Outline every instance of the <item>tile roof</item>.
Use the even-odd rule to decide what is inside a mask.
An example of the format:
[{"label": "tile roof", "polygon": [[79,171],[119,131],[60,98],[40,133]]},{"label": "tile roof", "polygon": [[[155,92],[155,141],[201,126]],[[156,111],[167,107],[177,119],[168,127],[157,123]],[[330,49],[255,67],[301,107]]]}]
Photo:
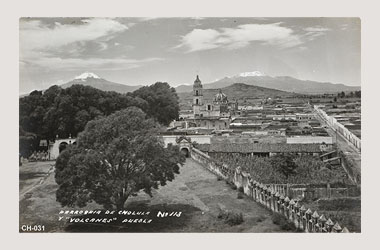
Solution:
[{"label": "tile roof", "polygon": [[234,143],[213,143],[206,146],[206,144],[202,145],[197,145],[201,151],[212,152],[238,153],[265,153],[269,152],[276,153],[317,153],[322,152],[320,144],[292,144],[280,143],[276,144],[262,143],[238,143],[240,144]]}]

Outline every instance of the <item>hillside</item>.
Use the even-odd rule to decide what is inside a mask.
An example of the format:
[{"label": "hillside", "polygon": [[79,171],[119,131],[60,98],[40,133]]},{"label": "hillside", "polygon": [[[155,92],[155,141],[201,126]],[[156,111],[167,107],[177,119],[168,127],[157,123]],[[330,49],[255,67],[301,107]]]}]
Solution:
[{"label": "hillside", "polygon": [[[236,100],[242,101],[243,99],[268,98],[269,97],[274,98],[278,96],[284,97],[297,95],[298,94],[268,88],[249,85],[242,83],[235,83],[231,85],[223,88],[221,88],[222,92],[226,94],[229,101]],[[177,93],[179,97],[180,101],[180,106],[183,108],[187,107],[187,108],[191,107],[192,100],[193,96],[192,91],[184,93]],[[214,97],[219,91],[219,89],[204,89],[203,93],[205,102],[207,100],[212,101]]]},{"label": "hillside", "polygon": [[[305,80],[300,80],[292,77],[286,76],[273,77],[262,74],[248,74],[251,72],[247,72],[231,77],[226,77],[217,81],[210,83],[203,84],[203,89],[214,89],[223,88],[231,85],[235,83],[243,83],[249,85],[254,85],[259,87],[263,87],[290,92],[293,92],[303,94],[314,94],[331,93],[335,93],[343,91],[355,91],[360,90],[360,86],[347,86],[343,84],[336,84],[325,82],[320,82]],[[193,85],[181,85],[176,88],[178,93],[191,91]]]}]

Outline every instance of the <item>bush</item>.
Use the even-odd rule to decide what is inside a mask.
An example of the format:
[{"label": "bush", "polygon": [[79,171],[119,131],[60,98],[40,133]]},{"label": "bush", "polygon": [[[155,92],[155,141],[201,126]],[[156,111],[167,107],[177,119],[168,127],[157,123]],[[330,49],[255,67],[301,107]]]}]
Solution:
[{"label": "bush", "polygon": [[244,197],[244,193],[240,192],[238,192],[237,197],[237,199],[243,199]]},{"label": "bush", "polygon": [[279,214],[275,213],[272,217],[272,222],[277,225],[279,225],[282,230],[291,231],[295,231],[297,230],[294,224],[288,221],[287,220],[285,217]]},{"label": "bush", "polygon": [[217,181],[219,181],[223,180],[223,178],[219,176],[217,176]]},{"label": "bush", "polygon": [[243,218],[243,214],[241,212],[223,211],[223,210],[218,214],[218,218],[224,220],[225,223],[231,226],[237,225],[241,224],[244,220]]},{"label": "bush", "polygon": [[234,183],[230,183],[233,190],[236,190],[237,188],[237,187]]},{"label": "bush", "polygon": [[244,191],[243,187],[239,187],[238,190],[240,193],[244,193]]},{"label": "bush", "polygon": [[259,216],[256,221],[258,222],[262,222],[267,218],[264,216]]}]

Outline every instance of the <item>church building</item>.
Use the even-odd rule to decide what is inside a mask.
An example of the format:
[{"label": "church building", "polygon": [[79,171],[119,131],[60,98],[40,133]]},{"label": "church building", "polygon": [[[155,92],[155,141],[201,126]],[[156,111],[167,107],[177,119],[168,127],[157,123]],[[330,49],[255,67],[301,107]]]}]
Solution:
[{"label": "church building", "polygon": [[193,116],[188,120],[194,123],[197,127],[201,127],[209,129],[220,130],[228,129],[230,122],[231,114],[237,107],[237,103],[230,103],[227,98],[226,94],[224,94],[221,90],[214,96],[213,100],[205,100],[203,93],[203,87],[198,75],[197,76],[193,86],[193,101],[192,106],[193,112]]}]

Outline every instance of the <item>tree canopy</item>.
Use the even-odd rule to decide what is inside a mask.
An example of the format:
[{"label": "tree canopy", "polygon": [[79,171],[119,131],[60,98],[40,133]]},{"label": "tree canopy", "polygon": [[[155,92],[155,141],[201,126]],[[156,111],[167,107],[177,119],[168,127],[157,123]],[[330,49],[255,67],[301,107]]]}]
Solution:
[{"label": "tree canopy", "polygon": [[133,96],[142,98],[148,102],[147,114],[152,117],[156,117],[157,121],[165,125],[167,125],[175,119],[178,119],[179,115],[179,99],[175,89],[165,82],[158,82],[150,86],[146,86],[139,89],[133,92]]},{"label": "tree canopy", "polygon": [[143,110],[148,116],[165,125],[169,124],[171,120],[177,118],[179,113],[178,98],[175,90],[166,83],[158,83],[142,88],[132,93],[124,94],[108,91],[104,91],[94,88],[77,84],[65,89],[63,89],[58,86],[53,86],[45,91],[33,91],[27,96],[20,98],[19,103],[19,122],[20,130],[30,134],[34,138],[32,142],[22,143],[20,150],[24,156],[28,156],[37,147],[39,139],[44,139],[53,140],[58,134],[62,139],[70,135],[74,137],[83,130],[88,121],[101,117],[107,116],[117,111],[133,106],[137,107]]},{"label": "tree canopy", "polygon": [[290,155],[284,154],[286,155],[276,155],[270,158],[270,162],[273,168],[277,169],[277,171],[281,173],[287,178],[289,178],[289,176],[295,174],[295,170],[297,167],[297,166],[294,161],[292,156]]},{"label": "tree canopy", "polygon": [[85,130],[78,135],[77,144],[70,146],[60,154],[56,162],[56,173],[55,178],[59,187],[56,194],[57,200],[64,206],[84,206],[89,202],[93,201],[104,206],[105,209],[122,209],[126,200],[132,195],[136,195],[141,190],[152,196],[152,188],[157,188],[174,179],[174,174],[179,173],[179,165],[183,164],[185,159],[180,153],[178,147],[170,145],[165,149],[162,140],[156,135],[160,125],[152,119],[148,119],[146,115],[140,108],[131,107],[124,110],[116,112],[107,117],[94,120],[87,123]]},{"label": "tree canopy", "polygon": [[219,163],[224,164],[233,169],[239,166],[245,171],[249,173],[253,179],[263,183],[275,183],[282,184],[286,183],[297,184],[303,184],[307,183],[312,184],[325,184],[329,183],[342,184],[350,184],[351,182],[343,168],[340,166],[329,166],[319,159],[312,156],[279,155],[271,157],[245,156],[238,154],[217,153],[212,156]]}]

